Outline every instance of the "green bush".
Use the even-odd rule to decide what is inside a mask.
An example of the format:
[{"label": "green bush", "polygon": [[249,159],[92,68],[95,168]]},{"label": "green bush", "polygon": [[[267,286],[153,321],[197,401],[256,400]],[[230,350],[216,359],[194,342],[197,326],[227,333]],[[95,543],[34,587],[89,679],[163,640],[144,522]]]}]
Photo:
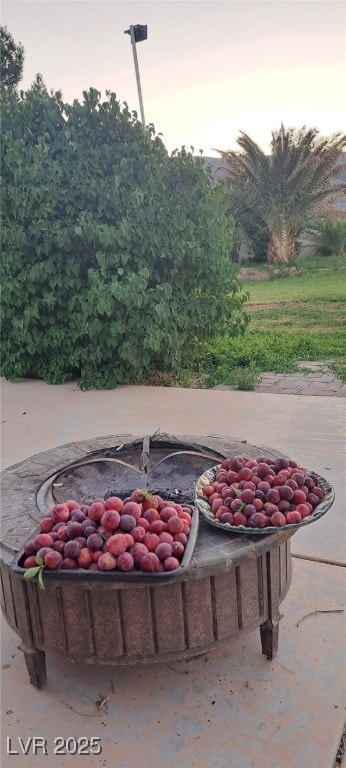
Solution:
[{"label": "green bush", "polygon": [[169,156],[152,125],[144,133],[135,113],[120,105],[114,93],[108,93],[105,102],[95,88],[83,93],[83,102],[63,103],[60,92],[50,96],[39,79],[32,89],[19,97],[13,93],[2,94],[2,278],[3,290],[1,310],[3,374],[8,378],[37,377],[53,383],[76,378],[83,388],[113,386],[119,383],[134,382],[154,370],[176,371],[190,357],[196,344],[225,332],[235,335],[246,326],[243,295],[229,259],[234,223],[227,214],[227,203],[223,184],[212,189],[202,161],[183,149]]}]

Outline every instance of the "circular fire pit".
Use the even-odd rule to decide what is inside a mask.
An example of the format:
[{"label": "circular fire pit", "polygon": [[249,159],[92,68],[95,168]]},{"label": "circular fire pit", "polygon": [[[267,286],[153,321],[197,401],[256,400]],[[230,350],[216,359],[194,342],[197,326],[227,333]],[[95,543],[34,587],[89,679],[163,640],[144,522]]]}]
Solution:
[{"label": "circular fire pit", "polygon": [[[13,566],[16,555],[52,504],[71,498],[83,502],[121,490],[130,491],[137,487],[158,491],[161,495],[176,494],[187,503],[193,504],[194,484],[199,476],[226,456],[245,453],[254,459],[264,449],[226,437],[173,436],[160,433],[149,438],[118,435],[69,444],[34,456],[2,472],[1,605],[8,624],[19,635],[31,683],[40,688],[46,681],[45,652],[56,652],[73,661],[120,665],[161,662],[197,656],[256,627],[260,627],[262,653],[272,659],[278,647],[279,607],[287,592],[291,581],[290,531],[279,530],[260,537],[227,533],[211,527],[201,517],[197,541],[189,568],[178,577],[161,581],[153,573],[134,583],[125,580],[93,578],[93,572],[83,571],[62,580],[51,571],[42,591],[34,581],[25,581]],[[283,455],[270,449],[265,449],[267,456]]]}]

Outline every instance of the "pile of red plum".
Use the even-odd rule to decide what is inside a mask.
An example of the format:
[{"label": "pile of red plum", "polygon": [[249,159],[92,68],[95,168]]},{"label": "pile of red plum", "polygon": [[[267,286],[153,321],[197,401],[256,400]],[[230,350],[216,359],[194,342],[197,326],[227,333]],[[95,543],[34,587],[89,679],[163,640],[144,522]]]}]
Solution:
[{"label": "pile of red plum", "polygon": [[214,481],[203,487],[203,492],[207,499],[216,520],[236,527],[243,526],[250,528],[282,527],[288,524],[298,524],[311,515],[314,509],[323,499],[324,493],[304,467],[291,460],[282,457],[273,459],[261,455],[258,459],[236,456],[232,458],[226,458],[216,470]]},{"label": "pile of red plum", "polygon": [[99,499],[88,505],[79,504],[75,499],[54,505],[49,514],[40,521],[40,533],[24,545],[25,558],[23,564],[24,569],[31,569],[41,562],[48,570],[65,569],[71,570],[82,569],[92,571],[138,571],[152,573],[173,571],[179,568],[184,554],[190,530],[192,513],[191,508],[136,489],[125,499],[115,496],[106,499]]}]

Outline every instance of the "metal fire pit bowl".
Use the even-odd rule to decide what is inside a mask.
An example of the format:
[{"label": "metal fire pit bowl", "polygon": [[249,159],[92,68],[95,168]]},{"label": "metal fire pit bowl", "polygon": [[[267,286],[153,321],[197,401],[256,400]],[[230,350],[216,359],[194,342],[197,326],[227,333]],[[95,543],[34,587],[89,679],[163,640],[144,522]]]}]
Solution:
[{"label": "metal fire pit bowl", "polygon": [[85,503],[93,499],[144,488],[193,505],[195,481],[204,471],[231,455],[246,455],[253,459],[264,452],[273,457],[283,455],[270,449],[250,445],[230,437],[156,434],[152,436],[114,435],[65,445],[34,456],[3,471],[1,480],[2,533],[1,538],[1,607],[8,624],[19,635],[31,683],[40,689],[47,681],[45,652],[57,653],[73,661],[120,665],[161,662],[198,656],[255,628],[260,627],[262,653],[270,659],[278,652],[279,606],[287,593],[291,580],[290,531],[281,530],[260,537],[227,533],[212,527],[200,516],[197,540],[189,566],[176,578],[155,581],[155,573],[135,582],[125,579],[95,578],[93,572],[85,571],[62,581],[51,572],[42,591],[35,581],[25,581],[15,565],[18,553],[37,527],[38,522],[54,504],[72,498]]}]

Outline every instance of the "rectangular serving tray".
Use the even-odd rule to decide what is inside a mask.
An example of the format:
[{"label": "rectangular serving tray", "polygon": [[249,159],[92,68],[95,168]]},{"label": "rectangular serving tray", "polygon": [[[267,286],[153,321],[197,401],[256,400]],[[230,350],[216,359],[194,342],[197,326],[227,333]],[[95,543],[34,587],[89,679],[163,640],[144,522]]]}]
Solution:
[{"label": "rectangular serving tray", "polygon": [[[199,517],[198,509],[190,504],[184,504],[191,509],[191,525],[184,554],[179,568],[173,571],[169,571],[156,573],[152,573],[136,570],[126,572],[114,570],[112,571],[90,571],[86,569],[79,568],[74,570],[62,569],[50,570],[46,568],[43,569],[43,582],[50,583],[58,581],[64,581],[75,582],[87,580],[91,582],[120,582],[123,584],[133,583],[144,584],[162,583],[181,580],[184,576],[189,567],[196,542],[198,533]],[[16,554],[11,564],[11,570],[23,579],[26,570],[23,566],[23,562],[26,557],[23,548]],[[41,531],[37,528],[32,535],[33,539]],[[36,576],[33,580],[36,582]]]}]

